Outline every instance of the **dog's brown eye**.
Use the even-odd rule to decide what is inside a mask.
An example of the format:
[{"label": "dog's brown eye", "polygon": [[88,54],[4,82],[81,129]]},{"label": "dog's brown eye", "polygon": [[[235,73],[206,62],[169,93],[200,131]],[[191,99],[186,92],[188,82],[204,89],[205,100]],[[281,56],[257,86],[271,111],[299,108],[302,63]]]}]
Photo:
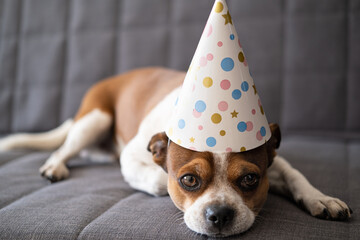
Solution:
[{"label": "dog's brown eye", "polygon": [[254,174],[248,174],[250,175],[246,175],[244,178],[244,181],[246,185],[251,186],[257,183],[257,176]]},{"label": "dog's brown eye", "polygon": [[199,189],[200,185],[200,180],[195,176],[190,174],[182,176],[179,180],[180,184],[185,190],[192,191],[194,191],[198,189]]},{"label": "dog's brown eye", "polygon": [[249,173],[251,174],[248,174],[239,178],[237,183],[238,187],[244,191],[247,191],[255,189],[258,185],[259,181],[259,177],[258,175],[254,173]]}]

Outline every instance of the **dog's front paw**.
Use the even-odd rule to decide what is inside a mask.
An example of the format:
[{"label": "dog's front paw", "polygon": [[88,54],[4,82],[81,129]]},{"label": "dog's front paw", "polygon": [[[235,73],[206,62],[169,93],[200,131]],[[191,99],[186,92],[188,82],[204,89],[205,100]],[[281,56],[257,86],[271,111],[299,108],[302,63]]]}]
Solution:
[{"label": "dog's front paw", "polygon": [[153,178],[149,181],[149,185],[148,189],[150,190],[147,192],[155,196],[163,196],[168,194],[167,189],[167,175],[166,173],[161,171],[159,174],[154,174]]},{"label": "dog's front paw", "polygon": [[53,183],[58,181],[66,179],[69,175],[69,171],[65,164],[61,163],[59,163],[55,164],[51,162],[47,162],[41,167],[40,167],[39,171],[41,175],[42,176],[47,179],[51,182]]},{"label": "dog's front paw", "polygon": [[351,217],[352,211],[344,202],[339,199],[330,197],[325,195],[320,195],[315,197],[306,197],[297,201],[299,205],[309,211],[312,216],[323,219],[330,220],[347,220]]}]

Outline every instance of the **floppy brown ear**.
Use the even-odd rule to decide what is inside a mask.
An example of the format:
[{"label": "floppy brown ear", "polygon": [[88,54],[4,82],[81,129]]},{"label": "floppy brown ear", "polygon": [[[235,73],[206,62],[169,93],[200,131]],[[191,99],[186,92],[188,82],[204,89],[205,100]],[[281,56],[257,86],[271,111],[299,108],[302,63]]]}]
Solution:
[{"label": "floppy brown ear", "polygon": [[155,134],[151,139],[148,145],[147,150],[151,152],[153,156],[153,161],[160,166],[167,172],[166,161],[168,142],[168,138],[164,131],[159,133]]},{"label": "floppy brown ear", "polygon": [[275,149],[278,149],[280,145],[281,139],[281,134],[279,125],[275,123],[270,123],[269,125],[272,135],[268,142],[267,143],[268,158],[269,160],[268,167],[272,164],[273,160],[273,159],[276,155],[276,153]]}]

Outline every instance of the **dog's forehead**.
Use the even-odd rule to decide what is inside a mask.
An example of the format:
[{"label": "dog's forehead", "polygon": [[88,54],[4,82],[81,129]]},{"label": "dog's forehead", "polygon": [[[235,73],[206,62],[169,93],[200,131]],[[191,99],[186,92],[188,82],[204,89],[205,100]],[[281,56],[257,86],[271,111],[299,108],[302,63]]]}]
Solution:
[{"label": "dog's forehead", "polygon": [[267,146],[263,145],[259,147],[248,151],[236,153],[230,153],[227,158],[230,163],[236,163],[236,161],[245,161],[252,164],[256,165],[261,171],[265,171],[267,169],[268,161],[268,157],[266,147]]},{"label": "dog's forehead", "polygon": [[170,143],[167,153],[168,153],[168,159],[170,159],[170,169],[174,171],[175,172],[185,165],[191,162],[192,160],[197,159],[202,159],[208,162],[211,166],[213,165],[214,157],[212,153],[208,152],[198,152],[187,149],[180,146],[174,143]]},{"label": "dog's forehead", "polygon": [[234,163],[237,161],[245,161],[256,165],[261,171],[266,170],[267,166],[267,153],[265,144],[259,147],[248,151],[235,153],[234,152],[228,153],[199,152],[198,152],[184,148],[174,143],[170,143],[168,151],[168,157],[170,160],[172,170],[176,171],[186,164],[190,162],[194,159],[198,159],[200,158],[208,161],[211,166],[217,165],[217,167],[228,165],[230,163]]}]

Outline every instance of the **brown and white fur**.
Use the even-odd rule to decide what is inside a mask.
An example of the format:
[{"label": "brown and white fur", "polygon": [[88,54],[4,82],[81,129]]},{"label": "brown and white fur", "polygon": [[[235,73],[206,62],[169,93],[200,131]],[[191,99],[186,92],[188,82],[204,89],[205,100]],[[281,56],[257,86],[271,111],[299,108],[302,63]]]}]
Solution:
[{"label": "brown and white fur", "polygon": [[40,169],[41,175],[53,182],[70,177],[66,162],[90,146],[99,143],[108,132],[112,131],[116,147],[115,151],[120,157],[121,171],[126,181],[134,188],[156,196],[169,194],[176,206],[183,211],[186,225],[195,232],[213,236],[226,236],[243,232],[250,228],[266,199],[269,187],[276,192],[290,196],[313,216],[328,219],[345,220],[351,217],[351,210],[343,201],[325,195],[311,185],[301,173],[295,169],[283,158],[276,155],[275,150],[280,144],[280,129],[275,123],[270,125],[273,134],[269,142],[262,146],[248,152],[219,154],[208,152],[196,152],[185,149],[170,141],[163,132],[186,73],[160,68],[145,68],[132,71],[100,82],[93,86],[85,96],[76,116],[50,132],[37,134],[15,134],[0,140],[0,151],[23,148],[52,149],[59,147]]}]

